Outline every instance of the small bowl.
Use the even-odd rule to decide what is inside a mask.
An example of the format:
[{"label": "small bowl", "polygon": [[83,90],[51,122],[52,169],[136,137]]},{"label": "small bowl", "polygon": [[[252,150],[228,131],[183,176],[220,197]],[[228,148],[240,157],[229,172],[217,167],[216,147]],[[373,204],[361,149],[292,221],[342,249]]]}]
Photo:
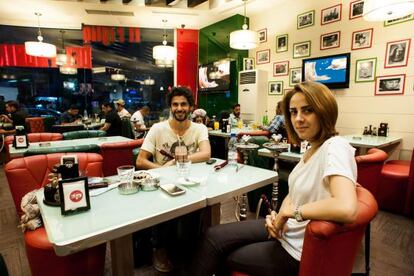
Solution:
[{"label": "small bowl", "polygon": [[118,185],[118,190],[120,194],[127,195],[133,194],[138,192],[139,190],[139,183],[132,181],[134,182],[128,183],[122,183]]},{"label": "small bowl", "polygon": [[140,181],[141,185],[141,189],[144,191],[151,191],[159,189],[160,183],[159,179],[153,178],[147,178]]}]

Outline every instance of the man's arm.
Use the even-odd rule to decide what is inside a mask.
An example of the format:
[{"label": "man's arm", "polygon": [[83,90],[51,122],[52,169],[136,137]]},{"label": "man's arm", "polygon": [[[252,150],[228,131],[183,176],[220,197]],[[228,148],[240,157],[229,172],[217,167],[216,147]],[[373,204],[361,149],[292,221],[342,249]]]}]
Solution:
[{"label": "man's arm", "polygon": [[110,128],[111,124],[111,123],[106,123],[99,129],[102,130],[106,131]]},{"label": "man's arm", "polygon": [[204,140],[199,143],[199,151],[196,152],[190,155],[189,154],[189,158],[192,162],[193,163],[197,163],[206,161],[210,159],[211,157],[211,149],[210,145],[209,140]]},{"label": "man's arm", "polygon": [[0,129],[0,135],[6,135],[15,134],[16,130],[15,129],[9,130]]},{"label": "man's arm", "polygon": [[153,155],[149,152],[141,148],[137,159],[136,164],[137,169],[151,169],[161,167],[161,165],[155,163],[149,160],[151,159]]},{"label": "man's arm", "polygon": [[3,114],[2,116],[1,114],[1,118],[3,122],[9,123],[13,123],[12,119],[8,117],[8,116]]}]

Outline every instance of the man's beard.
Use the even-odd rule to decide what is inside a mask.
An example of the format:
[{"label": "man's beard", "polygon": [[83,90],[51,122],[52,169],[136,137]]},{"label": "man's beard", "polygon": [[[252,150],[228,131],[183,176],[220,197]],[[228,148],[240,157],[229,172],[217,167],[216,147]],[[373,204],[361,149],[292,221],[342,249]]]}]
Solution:
[{"label": "man's beard", "polygon": [[[188,119],[189,113],[191,112],[180,112],[180,113],[176,111],[172,113],[174,114],[173,115],[174,119],[180,122],[182,122]],[[181,115],[184,114],[184,116]]]}]

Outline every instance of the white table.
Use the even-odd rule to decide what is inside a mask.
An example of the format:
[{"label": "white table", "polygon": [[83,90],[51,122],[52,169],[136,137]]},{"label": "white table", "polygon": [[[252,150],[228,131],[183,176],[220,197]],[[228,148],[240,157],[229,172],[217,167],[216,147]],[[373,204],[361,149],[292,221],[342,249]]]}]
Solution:
[{"label": "white table", "polygon": [[380,148],[391,154],[401,142],[403,138],[397,137],[386,137],[380,136],[360,135],[351,135],[341,136],[348,140],[350,144],[354,147],[360,148],[359,154],[362,155],[366,154],[367,150],[371,148]]},{"label": "white table", "polygon": [[232,133],[236,133],[236,135],[241,132],[245,133],[252,132],[260,131],[260,129],[253,130],[252,128],[248,128],[245,127],[241,128],[232,128],[230,133],[223,132],[220,130],[210,130],[208,133],[210,134],[208,135],[220,137],[229,138],[231,134]]},{"label": "white table", "polygon": [[[303,154],[296,153],[292,152],[283,152],[279,154],[278,159],[280,159],[288,161],[299,162],[303,155]],[[261,156],[272,158],[274,157],[273,153],[269,150],[265,148],[262,148],[258,150],[258,155]]]},{"label": "white table", "polygon": [[[14,158],[24,156],[24,153],[29,149],[54,149],[71,146],[89,145],[94,144],[99,146],[104,143],[123,142],[127,141],[131,141],[132,139],[121,136],[110,136],[106,137],[100,137],[90,138],[78,139],[68,140],[50,141],[30,143],[28,148],[18,149],[14,149],[13,145],[9,145],[10,156]],[[51,144],[46,146],[41,146],[41,145]]]}]

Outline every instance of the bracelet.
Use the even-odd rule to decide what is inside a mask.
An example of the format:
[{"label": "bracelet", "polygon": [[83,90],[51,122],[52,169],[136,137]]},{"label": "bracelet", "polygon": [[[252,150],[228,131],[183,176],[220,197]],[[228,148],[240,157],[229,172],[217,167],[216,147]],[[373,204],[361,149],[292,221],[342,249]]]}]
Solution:
[{"label": "bracelet", "polygon": [[295,221],[302,222],[303,220],[302,214],[300,210],[300,206],[296,206],[294,212],[294,218],[297,220]]}]

